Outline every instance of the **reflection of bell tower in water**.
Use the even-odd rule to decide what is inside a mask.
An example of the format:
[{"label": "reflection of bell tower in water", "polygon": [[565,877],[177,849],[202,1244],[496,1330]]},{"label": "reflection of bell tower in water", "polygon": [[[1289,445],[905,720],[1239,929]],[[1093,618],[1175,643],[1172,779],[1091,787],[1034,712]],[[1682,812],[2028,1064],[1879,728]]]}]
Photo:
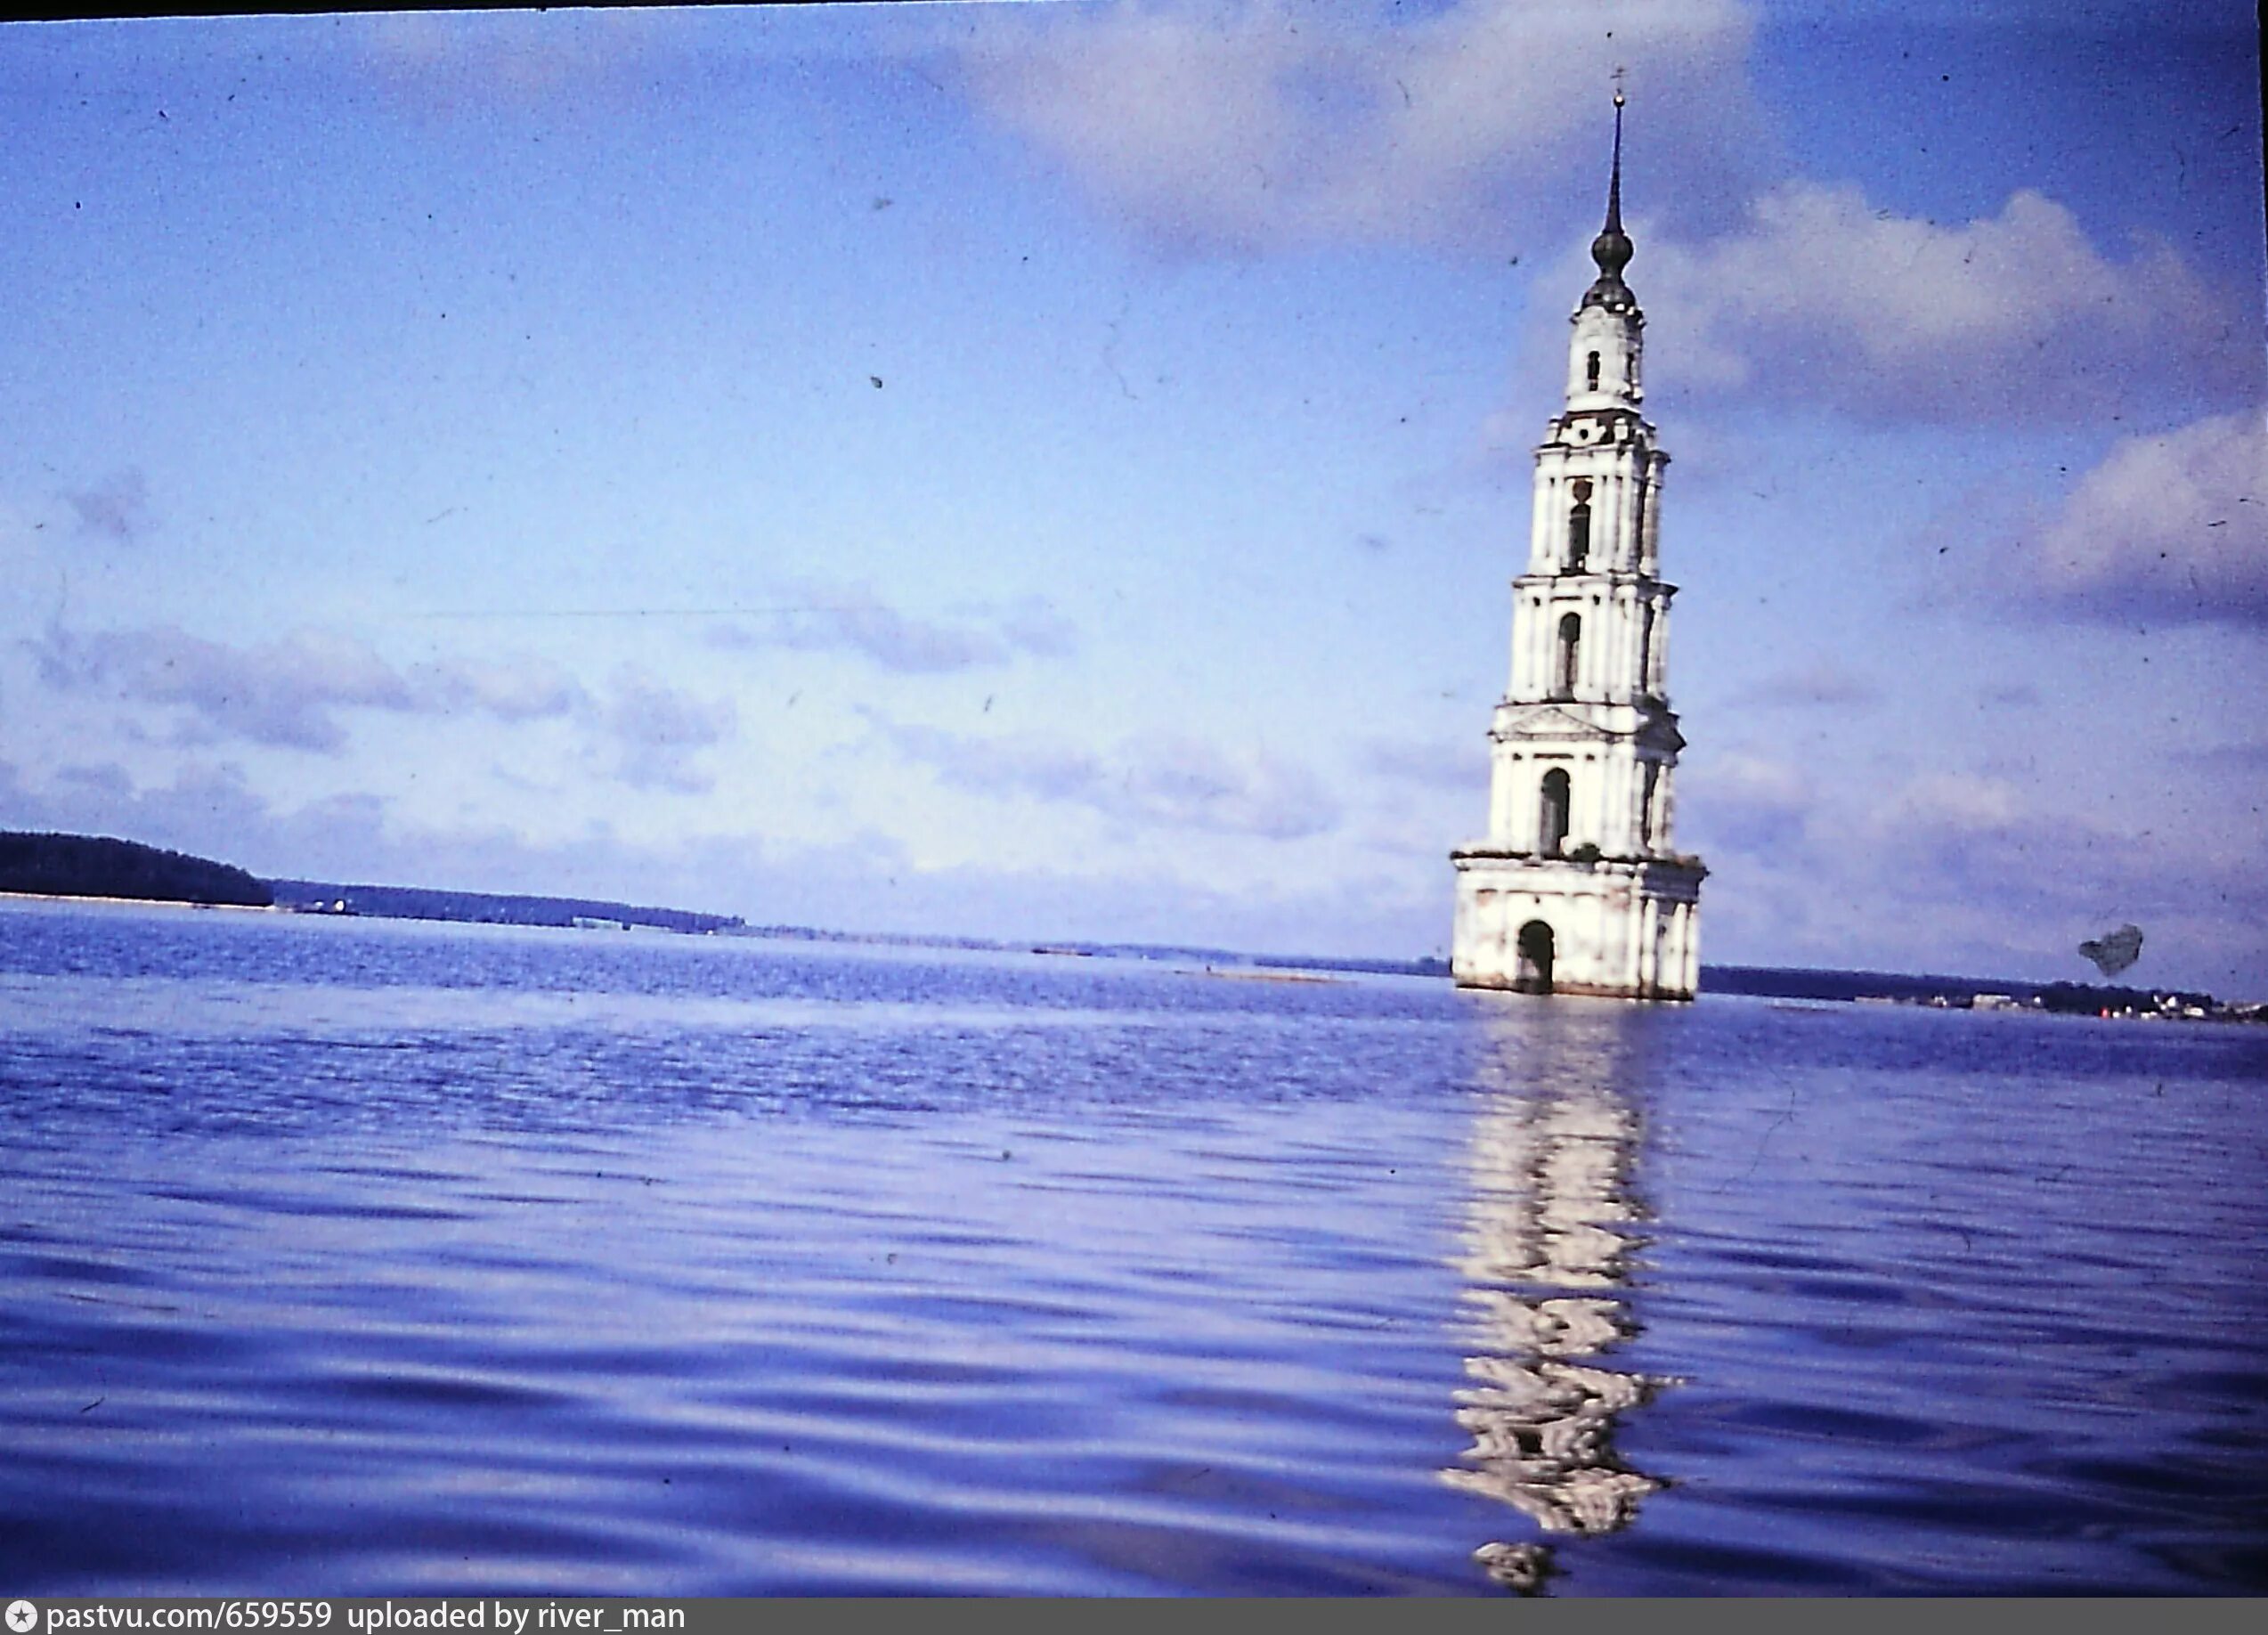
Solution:
[{"label": "reflection of bell tower in water", "polygon": [[[1598,1366],[1597,1359],[1636,1332],[1618,1292],[1628,1281],[1629,1224],[1640,1214],[1629,1185],[1640,1132],[1639,1118],[1617,1089],[1631,1065],[1622,1025],[1628,1013],[1526,1012],[1533,1025],[1516,1035],[1505,1021],[1489,1070],[1502,1081],[1476,1122],[1470,1148],[1474,1195],[1466,1216],[1464,1273],[1470,1337],[1478,1350],[1464,1364],[1471,1384],[1458,1393],[1457,1420],[1474,1444],[1442,1476],[1450,1485],[1513,1506],[1549,1535],[1598,1536],[1630,1525],[1639,1501],[1662,1484],[1624,1465],[1613,1446],[1618,1416],[1643,1403],[1664,1380]],[[1536,1590],[1550,1569],[1549,1548],[1540,1543],[1497,1541],[1474,1552],[1490,1576],[1519,1591]]]},{"label": "reflection of bell tower in water", "polygon": [[1451,969],[1460,986],[1688,1000],[1698,987],[1697,897],[1705,869],[1671,848],[1671,777],[1683,741],[1667,702],[1663,660],[1672,587],[1659,579],[1657,519],[1666,457],[1640,412],[1643,314],[1621,274],[1634,253],[1620,218],[1621,94],[1605,224],[1591,248],[1599,272],[1574,313],[1565,402],[1537,451],[1527,570],[1515,580],[1511,681],[1492,724],[1492,781],[1488,837],[1452,852],[1457,884]]}]

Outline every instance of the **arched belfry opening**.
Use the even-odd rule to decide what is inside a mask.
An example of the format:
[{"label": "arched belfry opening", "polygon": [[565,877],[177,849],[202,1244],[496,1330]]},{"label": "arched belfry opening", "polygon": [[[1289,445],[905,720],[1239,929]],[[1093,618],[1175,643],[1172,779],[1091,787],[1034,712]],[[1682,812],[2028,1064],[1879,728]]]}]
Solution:
[{"label": "arched belfry opening", "polygon": [[1571,488],[1573,500],[1569,514],[1566,561],[1571,571],[1581,571],[1586,565],[1590,544],[1592,515],[1590,501],[1593,485],[1587,480],[1578,480]]},{"label": "arched belfry opening", "polygon": [[1524,993],[1547,995],[1552,992],[1557,940],[1550,925],[1540,919],[1529,921],[1521,927],[1516,937],[1514,990]]},{"label": "arched belfry opening", "polygon": [[1580,671],[1581,622],[1580,614],[1569,613],[1562,616],[1557,628],[1554,695],[1562,700],[1572,699],[1576,690]]},{"label": "arched belfry opening", "polygon": [[1572,803],[1572,782],[1567,770],[1555,768],[1546,773],[1541,779],[1539,819],[1539,850],[1543,856],[1555,858],[1562,855],[1569,829]]}]

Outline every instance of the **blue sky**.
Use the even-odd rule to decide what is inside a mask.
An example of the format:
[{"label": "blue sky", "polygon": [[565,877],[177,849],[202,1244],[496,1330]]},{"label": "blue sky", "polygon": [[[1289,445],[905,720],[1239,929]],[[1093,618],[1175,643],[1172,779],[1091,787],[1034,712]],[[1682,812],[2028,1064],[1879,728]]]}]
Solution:
[{"label": "blue sky", "polygon": [[2252,13],[2240,5],[1813,6],[1716,1],[1581,8],[1467,0],[1459,4],[959,5],[83,22],[0,29],[0,265],[14,318],[0,329],[0,826],[112,832],[287,874],[619,897],[852,929],[1215,942],[1267,950],[1412,955],[1446,949],[1451,846],[1478,833],[1530,474],[1602,201],[1612,69],[1627,70],[1631,284],[1649,313],[1648,408],[1674,460],[1663,500],[1672,701],[1685,720],[1677,838],[1708,860],[1703,958],[2086,977],[2076,943],[2129,919],[2148,937],[2134,978],[2267,995],[2268,550],[2260,130]]}]

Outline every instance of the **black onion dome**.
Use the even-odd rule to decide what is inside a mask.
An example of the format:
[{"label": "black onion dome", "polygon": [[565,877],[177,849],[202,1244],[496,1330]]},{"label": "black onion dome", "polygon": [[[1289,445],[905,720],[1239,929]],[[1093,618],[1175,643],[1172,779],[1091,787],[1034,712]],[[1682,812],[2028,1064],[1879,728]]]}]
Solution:
[{"label": "black onion dome", "polygon": [[1600,270],[1600,281],[1621,283],[1622,272],[1633,256],[1634,246],[1627,234],[1617,228],[1605,231],[1593,240],[1591,255]]}]

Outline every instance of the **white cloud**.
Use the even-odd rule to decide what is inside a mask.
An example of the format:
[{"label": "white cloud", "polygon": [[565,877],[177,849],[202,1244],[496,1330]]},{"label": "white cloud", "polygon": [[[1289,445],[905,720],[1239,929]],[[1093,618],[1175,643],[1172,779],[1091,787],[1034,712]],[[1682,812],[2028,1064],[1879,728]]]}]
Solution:
[{"label": "white cloud", "polygon": [[1682,850],[1698,848],[1704,853],[1774,853],[1800,842],[1817,797],[1810,784],[1796,768],[1775,759],[1729,746],[1711,751],[1678,772],[1677,843]]},{"label": "white cloud", "polygon": [[274,642],[240,649],[199,638],[174,626],[77,634],[53,625],[44,637],[29,643],[44,681],[59,690],[110,694],[119,701],[182,706],[206,734],[322,752],[343,748],[345,735],[333,712],[345,706],[403,711],[416,708],[416,699],[403,677],[362,642],[331,633],[302,630]]},{"label": "white cloud", "polygon": [[1880,690],[1870,679],[1849,670],[1833,656],[1822,654],[1792,666],[1774,672],[1736,694],[1733,702],[1765,707],[1832,707],[1844,710],[1865,709],[1879,702]]},{"label": "white cloud", "polygon": [[939,674],[1005,663],[1018,655],[1059,657],[1076,650],[1077,630],[1043,598],[1027,598],[1006,608],[982,608],[945,620],[908,614],[866,587],[806,587],[798,593],[794,605],[776,608],[759,622],[719,624],[708,633],[711,645],[729,649],[781,648],[800,651],[852,652],[890,671],[905,674]]},{"label": "white cloud", "polygon": [[704,700],[665,684],[644,671],[626,667],[614,676],[610,700],[598,713],[597,722],[614,749],[614,773],[630,786],[686,793],[705,793],[713,785],[713,777],[694,763],[694,756],[728,739],[737,728],[737,712],[729,699]]},{"label": "white cloud", "polygon": [[2035,587],[2055,606],[2093,616],[2268,622],[2268,419],[2250,412],[2205,419],[2161,435],[2124,438],[2084,477],[2037,537],[2021,547]]},{"label": "white cloud", "polygon": [[133,544],[147,531],[151,522],[146,478],[138,468],[128,468],[109,476],[91,489],[69,492],[64,496],[84,533],[118,543]]},{"label": "white cloud", "polygon": [[1362,757],[1364,769],[1378,777],[1428,789],[1451,792],[1474,797],[1476,804],[1486,791],[1489,778],[1488,754],[1477,734],[1461,735],[1456,742],[1373,739],[1366,747]]},{"label": "white cloud", "polygon": [[[964,68],[980,105],[1056,157],[1086,187],[1150,239],[1181,248],[1246,248],[1320,242],[1461,242],[1519,246],[1556,227],[1577,195],[1593,210],[1604,183],[1610,71],[1626,65],[1644,128],[1633,131],[1658,191],[1699,217],[1722,207],[1761,141],[1745,75],[1751,19],[1736,0],[1571,6],[1556,0],[1470,0],[1410,20],[1397,7],[1325,9],[1271,0],[1248,5],[1132,4],[1041,19],[1022,37],[988,33],[971,49]],[[1537,179],[1565,176],[1566,187],[1536,187]]]},{"label": "white cloud", "polygon": [[516,725],[546,719],[575,721],[608,776],[638,788],[699,793],[712,785],[694,757],[733,736],[738,718],[729,699],[703,699],[630,667],[617,671],[605,696],[595,696],[566,670],[538,657],[443,658],[398,668],[364,640],[336,631],[307,629],[272,642],[239,647],[194,636],[175,626],[79,633],[53,624],[41,638],[27,642],[45,684],[61,692],[109,696],[124,704],[158,706],[173,713],[173,736],[183,743],[236,741],[335,756],[348,749],[347,712],[362,711],[427,717],[473,716]]},{"label": "white cloud", "polygon": [[2006,780],[1988,776],[1940,772],[1916,776],[1886,804],[1890,827],[1899,833],[1933,833],[1956,838],[1981,832],[2009,829],[2022,821],[2026,811],[2020,791]]},{"label": "white cloud", "polygon": [[499,105],[572,110],[581,116],[605,110],[641,84],[685,31],[669,12],[625,9],[555,12],[538,17],[521,12],[426,12],[404,10],[333,19],[351,47],[358,51],[378,83],[395,95],[438,113],[484,110]]},{"label": "white cloud", "polygon": [[1818,406],[1867,419],[2062,420],[2106,413],[2144,395],[2192,402],[2258,395],[2264,383],[2263,327],[2256,309],[2204,284],[2168,247],[2150,242],[2118,259],[2096,248],[2067,207],[2030,190],[2014,192],[1997,216],[1941,224],[1873,207],[1857,186],[1799,181],[1760,197],[1741,231],[1695,244],[1632,227],[1639,253],[1630,277],[1667,353],[1658,375],[1704,393]]},{"label": "white cloud", "polygon": [[1337,826],[1339,805],[1307,769],[1262,752],[1233,753],[1191,738],[1166,737],[1133,744],[1118,774],[1118,791],[1121,803],[1150,820],[1166,825],[1250,834],[1272,840],[1291,840],[1321,834]]},{"label": "white cloud", "polygon": [[413,693],[430,708],[444,712],[468,711],[515,721],[560,716],[589,708],[590,702],[581,683],[558,665],[540,658],[525,657],[511,660],[451,660],[411,666],[407,676]]},{"label": "white cloud", "polygon": [[870,711],[865,713],[903,754],[933,769],[947,784],[981,793],[1011,795],[1085,807],[1115,819],[1155,827],[1189,829],[1282,841],[1317,835],[1337,826],[1340,805],[1309,770],[1262,752],[1232,752],[1186,736],[1155,736],[1134,740],[1101,753],[1033,733],[973,736],[925,726],[892,723]]}]

